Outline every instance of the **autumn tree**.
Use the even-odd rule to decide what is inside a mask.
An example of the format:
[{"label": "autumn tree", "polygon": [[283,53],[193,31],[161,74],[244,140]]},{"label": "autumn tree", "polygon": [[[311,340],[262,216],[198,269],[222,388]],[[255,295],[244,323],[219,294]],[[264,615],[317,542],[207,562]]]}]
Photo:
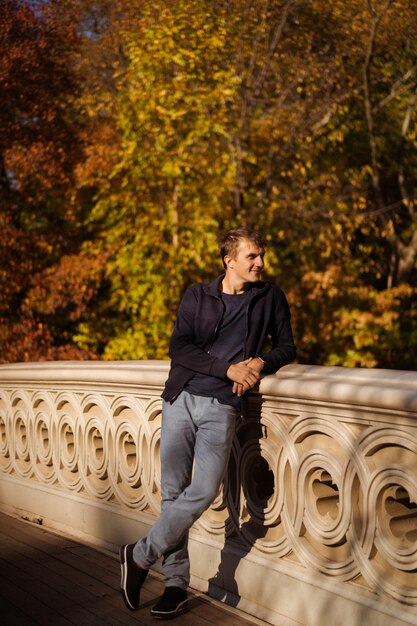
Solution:
[{"label": "autumn tree", "polygon": [[76,25],[69,14],[57,16],[57,3],[48,3],[47,11],[40,5],[36,9],[29,3],[16,0],[5,0],[0,7],[0,42],[2,53],[0,64],[0,81],[2,96],[0,103],[0,182],[1,200],[0,211],[2,260],[0,278],[0,340],[2,360],[34,360],[46,358],[79,357],[84,355],[71,340],[68,329],[72,319],[88,300],[88,286],[93,280],[76,254],[80,236],[79,219],[71,199],[74,167],[80,156],[80,120],[71,103],[71,98],[77,90],[69,59],[77,42]]},{"label": "autumn tree", "polygon": [[[26,8],[41,30],[50,25],[50,62],[57,63],[71,84],[60,83],[53,98],[38,98],[40,115],[28,114],[41,147],[50,136],[42,121],[49,110],[56,139],[49,142],[50,178],[43,173],[39,186],[30,170],[47,154],[32,141],[33,158],[19,171],[19,141],[15,142],[2,180],[16,200],[18,190],[27,201],[19,203],[24,215],[33,207],[25,229],[53,246],[27,274],[23,270],[14,287],[32,317],[46,325],[50,356],[64,336],[66,348],[105,358],[163,358],[182,291],[190,282],[212,278],[221,269],[215,244],[218,232],[245,222],[266,231],[269,242],[267,276],[280,282],[290,297],[300,359],[306,362],[358,366],[414,367],[417,326],[415,307],[416,276],[415,163],[416,9],[412,0],[280,0],[276,1],[200,0],[67,0],[63,3],[40,2],[36,13]],[[51,35],[66,27],[71,35],[56,42]],[[70,127],[74,143],[61,140]],[[40,50],[34,67],[43,67]]]},{"label": "autumn tree", "polygon": [[336,237],[329,239],[329,263],[324,267],[311,265],[304,269],[300,283],[294,291],[302,347],[301,353],[307,361],[335,364],[414,368],[416,364],[415,349],[417,335],[416,302],[416,223],[414,214],[416,173],[415,160],[416,49],[414,36],[417,14],[413,2],[389,2],[350,3],[352,13],[344,29],[348,36],[343,61],[351,82],[351,93],[328,108],[321,123],[315,127],[314,142],[319,148],[317,163],[327,162],[336,174],[334,187],[329,196],[334,205],[328,215],[334,224]]},{"label": "autumn tree", "polygon": [[[108,30],[96,39],[94,55],[100,68],[111,56],[113,72],[100,82],[87,109],[99,124],[102,141],[91,145],[87,162],[80,172],[80,188],[95,192],[90,220],[101,225],[100,248],[110,256],[106,267],[107,299],[103,309],[80,329],[79,344],[97,348],[107,334],[106,358],[163,356],[182,288],[191,281],[213,275],[216,266],[215,233],[238,222],[255,224],[267,232],[270,242],[269,274],[280,279],[292,296],[303,359],[362,365],[384,363],[382,353],[377,356],[371,345],[384,330],[387,346],[393,337],[384,325],[387,319],[398,321],[398,307],[411,299],[406,289],[378,299],[377,290],[393,284],[387,254],[392,242],[383,217],[401,201],[401,189],[384,184],[388,194],[381,205],[377,203],[374,180],[373,134],[392,136],[393,141],[380,141],[379,149],[386,162],[387,181],[394,170],[405,172],[405,154],[411,154],[412,133],[405,133],[404,122],[394,142],[395,126],[404,111],[410,132],[413,77],[411,35],[416,12],[408,1],[371,5],[358,0],[351,3],[290,0],[276,2],[150,2],[138,1],[105,8]],[[329,276],[338,277],[338,299],[332,299],[332,290],[318,298],[316,285],[326,285]],[[407,237],[407,221],[398,218],[399,237]],[[376,38],[380,20],[388,20],[381,39]],[[416,172],[408,157],[409,189]],[[405,48],[399,64],[395,62],[396,49]],[[389,38],[396,36],[396,48],[389,47]],[[369,323],[374,330],[366,332],[360,323]],[[411,308],[407,323],[414,324]]]},{"label": "autumn tree", "polygon": [[[115,92],[110,100],[105,89],[101,92],[100,111],[105,111],[102,130],[109,140],[98,153],[94,144],[80,177],[81,188],[95,190],[95,201],[90,220],[103,226],[100,237],[101,247],[109,256],[106,268],[106,280],[109,286],[105,320],[101,312],[83,325],[78,339],[82,345],[97,345],[107,330],[109,340],[104,352],[106,358],[145,358],[166,356],[167,343],[181,292],[190,280],[212,275],[213,266],[218,268],[216,232],[230,217],[229,196],[234,177],[234,167],[228,152],[229,112],[239,86],[239,80],[233,68],[227,69],[228,34],[224,11],[215,6],[202,11],[200,2],[156,3],[136,2],[125,6],[122,14],[113,15],[115,29],[119,35],[118,48],[124,50],[115,73]],[[110,330],[107,319],[117,320]]]}]

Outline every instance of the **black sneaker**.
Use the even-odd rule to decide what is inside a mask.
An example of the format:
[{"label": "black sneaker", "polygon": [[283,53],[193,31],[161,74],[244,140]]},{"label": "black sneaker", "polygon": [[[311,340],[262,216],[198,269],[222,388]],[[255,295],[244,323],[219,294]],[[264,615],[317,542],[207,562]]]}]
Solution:
[{"label": "black sneaker", "polygon": [[151,616],[157,619],[170,619],[175,617],[184,611],[187,607],[187,591],[181,588],[171,586],[173,587],[166,587],[163,596],[151,610]]},{"label": "black sneaker", "polygon": [[129,544],[121,547],[120,552],[121,578],[121,587],[123,599],[127,607],[131,610],[135,610],[138,608],[140,600],[140,590],[145,580],[149,570],[142,569],[136,565],[133,559],[133,549],[135,544]]}]

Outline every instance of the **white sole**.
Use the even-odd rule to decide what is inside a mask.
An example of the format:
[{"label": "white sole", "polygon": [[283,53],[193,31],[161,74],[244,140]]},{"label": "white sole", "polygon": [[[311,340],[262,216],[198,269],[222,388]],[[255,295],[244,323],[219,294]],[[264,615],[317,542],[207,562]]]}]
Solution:
[{"label": "white sole", "polygon": [[151,611],[151,616],[157,619],[168,619],[178,614],[186,608],[188,603],[188,599],[186,599],[178,605],[177,606],[174,611],[166,612],[160,612],[152,610]]},{"label": "white sole", "polygon": [[127,556],[126,551],[128,546],[126,545],[120,548],[120,553],[121,575],[121,587],[122,591],[123,599],[127,607],[131,610],[136,610],[137,608],[130,603],[127,594],[126,590],[127,570]]}]

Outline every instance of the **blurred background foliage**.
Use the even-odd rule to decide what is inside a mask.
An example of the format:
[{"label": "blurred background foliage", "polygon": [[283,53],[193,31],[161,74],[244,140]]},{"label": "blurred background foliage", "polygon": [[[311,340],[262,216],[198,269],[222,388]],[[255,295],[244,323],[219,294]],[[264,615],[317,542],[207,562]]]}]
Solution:
[{"label": "blurred background foliage", "polygon": [[167,346],[181,295],[191,282],[213,279],[223,268],[217,252],[217,236],[229,228],[247,224],[262,230],[268,238],[266,277],[280,284],[290,300],[299,361],[317,364],[414,369],[417,363],[417,208],[416,204],[417,4],[412,0],[198,0],[3,0],[0,11],[0,361],[7,362],[54,359],[167,359]]}]

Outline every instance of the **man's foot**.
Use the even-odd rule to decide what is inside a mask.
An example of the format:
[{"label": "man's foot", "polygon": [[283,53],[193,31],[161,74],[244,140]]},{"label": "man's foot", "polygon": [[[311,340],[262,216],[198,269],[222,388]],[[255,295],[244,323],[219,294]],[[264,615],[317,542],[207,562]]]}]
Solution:
[{"label": "man's foot", "polygon": [[131,610],[135,610],[138,608],[140,600],[140,590],[146,578],[148,571],[139,567],[133,560],[133,549],[135,544],[127,544],[120,548],[121,582],[121,587],[123,599],[127,607]]},{"label": "man's foot", "polygon": [[187,607],[187,590],[177,587],[166,587],[163,596],[151,610],[151,616],[158,619],[170,619],[175,617],[184,611]]}]

